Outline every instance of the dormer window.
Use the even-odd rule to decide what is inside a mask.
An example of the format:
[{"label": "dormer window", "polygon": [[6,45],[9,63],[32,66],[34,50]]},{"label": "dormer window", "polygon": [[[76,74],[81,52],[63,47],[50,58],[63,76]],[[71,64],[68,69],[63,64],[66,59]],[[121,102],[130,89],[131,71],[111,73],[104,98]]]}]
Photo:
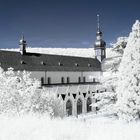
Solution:
[{"label": "dormer window", "polygon": [[60,66],[62,66],[64,65],[60,62],[58,62],[59,67]]},{"label": "dormer window", "polygon": [[78,63],[74,63],[76,64],[74,65],[78,67],[80,65]]},{"label": "dormer window", "polygon": [[88,67],[91,67],[91,64],[89,62]]},{"label": "dormer window", "polygon": [[25,64],[25,63],[22,59],[20,62],[21,64]]},{"label": "dormer window", "polygon": [[41,65],[45,65],[45,62],[43,61],[41,61]]}]

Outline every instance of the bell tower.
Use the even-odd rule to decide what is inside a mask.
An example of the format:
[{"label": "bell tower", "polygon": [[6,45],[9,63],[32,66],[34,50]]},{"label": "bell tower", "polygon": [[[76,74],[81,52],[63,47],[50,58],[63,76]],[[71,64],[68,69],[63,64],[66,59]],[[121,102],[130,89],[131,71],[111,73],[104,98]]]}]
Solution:
[{"label": "bell tower", "polygon": [[106,59],[106,48],[105,45],[106,47],[106,43],[102,38],[102,33],[100,27],[100,19],[98,14],[97,16],[97,25],[96,40],[94,45],[95,53],[95,57],[101,62],[105,57]]},{"label": "bell tower", "polygon": [[22,37],[19,42],[20,50],[21,55],[25,55],[26,53],[26,47],[27,45],[25,40],[24,39],[24,35],[22,35]]}]

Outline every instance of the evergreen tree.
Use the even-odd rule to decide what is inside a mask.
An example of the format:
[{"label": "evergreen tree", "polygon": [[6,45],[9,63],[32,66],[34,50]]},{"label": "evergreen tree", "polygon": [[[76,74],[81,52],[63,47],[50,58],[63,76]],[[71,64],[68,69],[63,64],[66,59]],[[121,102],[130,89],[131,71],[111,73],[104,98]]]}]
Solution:
[{"label": "evergreen tree", "polygon": [[132,32],[130,34],[128,38],[127,46],[124,52],[124,53],[121,64],[120,63],[119,74],[119,78],[117,90],[117,95],[118,100],[116,105],[117,107],[117,111],[118,115],[120,118],[125,120],[128,121],[136,120],[140,118],[140,22],[137,20],[133,26],[132,28]]}]

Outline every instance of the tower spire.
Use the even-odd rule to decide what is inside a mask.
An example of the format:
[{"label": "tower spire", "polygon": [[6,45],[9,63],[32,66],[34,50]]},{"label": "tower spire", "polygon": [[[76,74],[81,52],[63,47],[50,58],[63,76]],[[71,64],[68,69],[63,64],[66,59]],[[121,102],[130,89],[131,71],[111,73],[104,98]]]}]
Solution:
[{"label": "tower spire", "polygon": [[97,15],[97,25],[96,40],[94,45],[95,51],[95,57],[101,62],[105,57],[106,59],[106,50],[105,52],[106,47],[105,49],[106,44],[104,40],[102,38],[102,33],[100,27],[100,17],[98,13]]},{"label": "tower spire", "polygon": [[100,16],[101,15],[97,14],[97,30],[99,33],[100,29]]},{"label": "tower spire", "polygon": [[101,15],[97,14],[97,34],[96,32],[97,38],[100,38],[101,40],[102,33],[100,27],[100,16]]},{"label": "tower spire", "polygon": [[24,40],[24,33],[22,33],[21,40]]}]

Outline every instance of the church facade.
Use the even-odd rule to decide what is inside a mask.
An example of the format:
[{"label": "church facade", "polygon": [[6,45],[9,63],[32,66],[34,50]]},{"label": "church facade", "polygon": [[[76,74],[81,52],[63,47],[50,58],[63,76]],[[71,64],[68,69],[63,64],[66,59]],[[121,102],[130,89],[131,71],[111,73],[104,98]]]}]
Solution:
[{"label": "church facade", "polygon": [[55,93],[57,97],[61,98],[63,101],[63,114],[66,116],[74,115],[75,116],[80,114],[89,112],[94,111],[96,111],[96,108],[93,108],[89,105],[97,100],[94,97],[95,93],[97,93],[101,91],[98,89],[98,85],[100,85],[100,79],[102,75],[101,64],[102,60],[106,57],[105,47],[106,45],[104,41],[102,39],[102,32],[100,31],[99,20],[99,15],[98,17],[98,25],[97,32],[96,34],[97,38],[95,42],[95,58],[89,58],[69,56],[47,54],[33,53],[26,52],[26,47],[27,45],[25,40],[23,36],[19,43],[20,47],[20,52],[5,51],[1,50],[0,51],[0,61],[1,67],[5,70],[6,70],[10,67],[14,68],[15,71],[21,71],[25,70],[31,72],[31,77],[36,78],[41,81],[41,86],[46,87],[49,92],[53,92]]}]

